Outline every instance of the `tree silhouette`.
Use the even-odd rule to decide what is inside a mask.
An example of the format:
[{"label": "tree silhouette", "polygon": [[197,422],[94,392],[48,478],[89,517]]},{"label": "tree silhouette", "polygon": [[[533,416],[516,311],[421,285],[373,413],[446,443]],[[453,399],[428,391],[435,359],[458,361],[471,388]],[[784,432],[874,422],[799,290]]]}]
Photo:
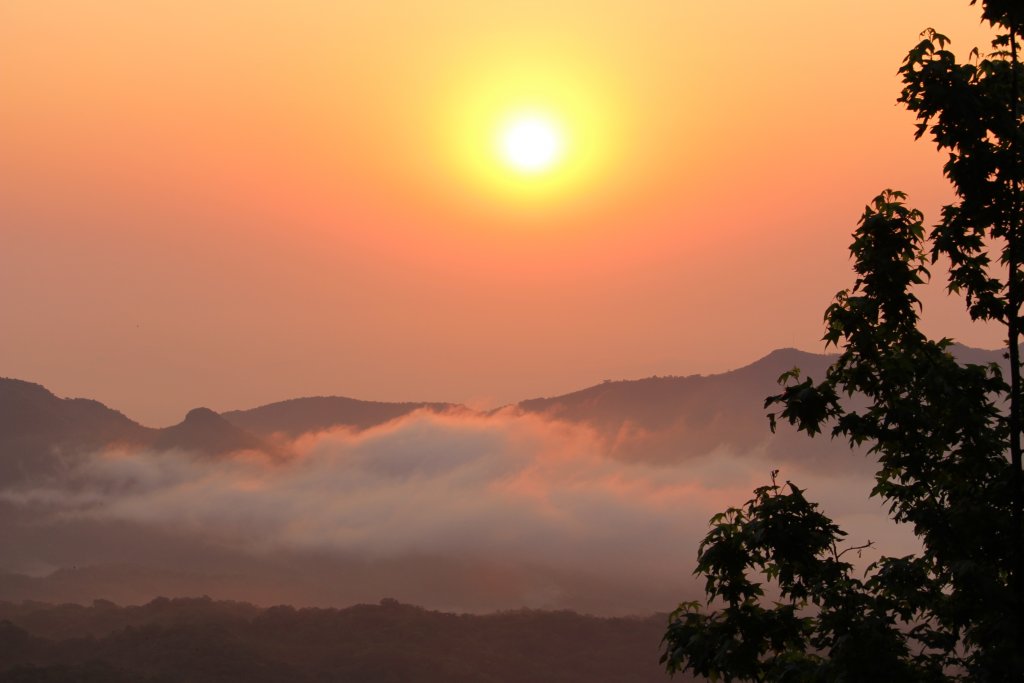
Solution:
[{"label": "tree silhouette", "polygon": [[[845,534],[789,481],[759,488],[748,502],[714,517],[699,550],[697,572],[706,578],[707,610],[695,602],[681,604],[670,619],[662,662],[671,673],[689,670],[713,680],[782,681],[1024,681],[1024,553],[1022,543],[1020,312],[1024,291],[1020,185],[1024,171],[1018,42],[1024,2],[983,0],[983,17],[998,30],[991,55],[974,50],[966,63],[957,62],[944,36],[929,29],[903,62],[901,102],[918,117],[917,138],[928,134],[949,156],[943,170],[956,191],[956,202],[943,208],[940,221],[927,237],[921,212],[906,206],[904,194],[886,189],[867,207],[853,235],[855,286],[839,293],[825,314],[826,341],[841,353],[820,383],[792,371],[782,376],[783,392],[766,400],[772,430],[780,418],[813,436],[825,430],[855,446],[865,444],[879,464],[872,495],[885,499],[893,522],[911,525],[922,546],[918,554],[880,558],[860,579],[844,556],[860,547],[840,548]],[[962,295],[972,318],[1005,325],[1009,362],[1008,383],[997,366],[959,365],[949,352],[950,339],[930,340],[918,329],[920,303],[912,291],[929,277],[928,267],[942,257],[949,260],[948,292]]]}]

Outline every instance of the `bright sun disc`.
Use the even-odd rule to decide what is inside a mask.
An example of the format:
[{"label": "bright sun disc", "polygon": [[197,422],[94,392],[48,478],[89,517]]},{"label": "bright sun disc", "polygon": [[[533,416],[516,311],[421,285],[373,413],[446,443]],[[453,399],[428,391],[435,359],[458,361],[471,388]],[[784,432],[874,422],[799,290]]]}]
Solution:
[{"label": "bright sun disc", "polygon": [[[574,69],[557,67],[547,61],[536,64],[526,63],[504,64],[479,64],[463,77],[453,80],[443,113],[436,121],[444,126],[437,134],[437,158],[448,158],[459,182],[445,185],[460,202],[475,202],[477,198],[501,207],[504,216],[510,207],[528,212],[561,210],[581,206],[582,198],[593,196],[598,185],[609,180],[621,137],[615,108],[607,103],[618,100],[599,86],[604,74],[592,74],[585,68]],[[464,193],[463,182],[468,180],[473,190]]]},{"label": "bright sun disc", "polygon": [[552,120],[539,116],[522,116],[511,121],[501,130],[499,143],[501,156],[506,163],[516,170],[525,173],[537,173],[550,169],[559,161],[563,151],[563,141],[561,132]]}]

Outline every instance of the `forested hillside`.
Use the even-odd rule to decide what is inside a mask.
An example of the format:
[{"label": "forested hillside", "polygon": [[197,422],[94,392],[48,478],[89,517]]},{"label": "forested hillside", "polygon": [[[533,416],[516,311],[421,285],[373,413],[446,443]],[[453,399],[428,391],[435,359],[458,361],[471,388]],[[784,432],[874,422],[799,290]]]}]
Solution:
[{"label": "forested hillside", "polygon": [[518,611],[481,615],[435,612],[385,599],[376,605],[359,605],[344,609],[296,609],[286,606],[260,608],[244,603],[215,601],[208,599],[158,599],[140,607],[122,607],[100,600],[90,606],[0,603],[0,682],[184,683],[357,681],[363,683],[400,681],[441,682],[636,682],[665,680],[657,662],[665,615],[642,618],[599,618],[568,612]]}]

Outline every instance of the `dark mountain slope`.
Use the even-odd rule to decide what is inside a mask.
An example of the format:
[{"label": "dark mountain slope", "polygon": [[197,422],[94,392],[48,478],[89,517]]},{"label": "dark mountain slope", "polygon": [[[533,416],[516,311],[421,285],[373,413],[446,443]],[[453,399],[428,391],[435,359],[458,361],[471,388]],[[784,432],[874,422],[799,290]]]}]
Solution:
[{"label": "dark mountain slope", "polygon": [[78,455],[112,444],[141,446],[151,441],[156,431],[139,425],[122,414],[90,399],[60,399],[40,385],[15,379],[0,378],[0,481],[9,482],[59,473],[75,462]]},{"label": "dark mountain slope", "polygon": [[[789,369],[800,368],[802,376],[821,380],[836,356],[810,353],[792,349],[780,349],[751,364],[723,374],[676,377],[657,377],[625,381],[609,381],[566,395],[522,401],[514,407],[520,411],[590,426],[607,441],[611,454],[624,459],[669,462],[725,449],[742,455],[761,447],[773,462],[797,461],[811,466],[833,468],[852,461],[844,457],[849,449],[843,441],[831,441],[826,437],[810,440],[783,423],[776,436],[771,436],[764,406],[764,398],[781,392],[778,377]],[[1005,363],[1001,352],[954,345],[950,350],[963,363]]]},{"label": "dark mountain slope", "polygon": [[190,411],[181,423],[158,431],[150,445],[157,450],[165,450],[178,449],[206,455],[219,455],[242,450],[260,450],[267,452],[273,450],[261,439],[230,422],[220,415],[207,408],[197,408]]},{"label": "dark mountain slope", "polygon": [[[455,404],[417,402],[395,403],[364,401],[342,397],[313,397],[288,400],[246,410],[229,411],[219,415],[206,407],[190,411],[182,423],[162,429],[148,429],[98,402],[84,399],[61,399],[35,383],[0,378],[0,474],[7,482],[62,471],[80,455],[114,444],[163,450],[176,449],[213,456],[241,450],[262,450],[272,455],[280,454],[267,440],[275,436],[293,437],[338,426],[362,431],[420,410],[436,411],[468,410]],[[612,381],[560,396],[522,401],[513,408],[524,413],[589,425],[605,439],[613,456],[658,461],[708,453],[720,448],[745,452],[769,441],[763,398],[780,390],[776,380],[782,372],[798,366],[806,376],[821,378],[834,357],[783,348],[749,365],[723,374]],[[966,362],[1006,364],[1001,352],[980,350],[955,345],[952,352]],[[767,447],[786,457],[798,457],[811,446],[797,442],[782,429],[782,438],[773,440]],[[812,447],[836,449],[820,439]]]},{"label": "dark mountain slope", "polygon": [[637,380],[610,381],[562,396],[521,401],[516,407],[526,412],[541,413],[558,419],[587,422],[606,431],[616,431],[625,422],[648,430],[664,429],[676,424],[681,417],[694,424],[705,423],[724,410],[733,410],[748,414],[751,405],[760,410],[765,396],[778,390],[777,379],[782,372],[793,367],[802,367],[805,373],[820,376],[834,357],[803,352],[793,349],[775,351],[752,364],[736,370],[716,375],[695,375],[680,377],[655,377]]},{"label": "dark mountain slope", "polygon": [[247,449],[273,450],[257,437],[228,422],[211,410],[202,408],[191,411],[182,423],[163,429],[146,428],[96,400],[77,398],[59,398],[40,385],[15,379],[0,378],[0,482],[11,483],[28,479],[58,475],[74,465],[85,455],[107,447],[148,448],[159,450],[178,449],[206,455],[217,455]]},{"label": "dark mountain slope", "polygon": [[247,410],[226,411],[222,416],[235,425],[263,437],[279,434],[294,437],[304,433],[321,431],[334,427],[347,427],[357,430],[363,430],[385,423],[421,409],[438,412],[458,408],[455,404],[443,403],[397,403],[366,401],[333,396],[300,398],[278,402]]},{"label": "dark mountain slope", "polygon": [[60,442],[91,443],[107,443],[118,440],[144,441],[155,431],[141,426],[117,411],[113,410],[94,400],[75,398],[59,398],[40,385],[15,379],[0,378],[0,439],[29,439],[41,437]]},{"label": "dark mountain slope", "polygon": [[[107,672],[116,680],[145,680],[205,682],[356,681],[367,683],[414,680],[423,682],[594,683],[661,681],[666,677],[657,663],[665,615],[646,618],[596,618],[568,612],[519,611],[480,616],[435,612],[385,599],[378,605],[359,605],[344,609],[296,609],[284,606],[264,609],[203,599],[157,600],[143,607],[120,608],[110,603],[96,603],[92,607],[0,604],[0,681],[93,680],[80,677]],[[62,635],[58,622],[71,618],[79,625],[78,635]]]},{"label": "dark mountain slope", "polygon": [[516,405],[522,411],[589,425],[608,440],[615,455],[632,459],[669,460],[710,452],[719,447],[745,452],[765,442],[770,434],[763,406],[765,397],[779,391],[777,380],[780,374],[794,367],[801,367],[805,374],[820,377],[835,357],[786,349],[776,351],[748,366],[718,375],[696,375],[681,377],[658,377],[629,381],[609,381],[568,395],[524,401]]}]

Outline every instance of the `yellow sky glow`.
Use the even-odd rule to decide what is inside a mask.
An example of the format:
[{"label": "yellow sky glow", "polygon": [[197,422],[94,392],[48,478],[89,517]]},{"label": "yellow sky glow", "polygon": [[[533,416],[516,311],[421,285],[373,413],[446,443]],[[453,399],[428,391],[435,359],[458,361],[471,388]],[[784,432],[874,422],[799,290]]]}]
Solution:
[{"label": "yellow sky glow", "polygon": [[[502,68],[500,63],[467,74],[449,93],[443,125],[445,129],[439,137],[439,155],[447,159],[451,181],[461,192],[481,193],[500,204],[568,202],[579,193],[590,191],[613,169],[616,141],[614,104],[596,85],[594,75],[585,72],[554,68],[549,64],[519,64]],[[527,137],[546,126],[551,139],[550,163],[535,164],[529,159],[514,159],[517,153],[529,158],[539,151],[509,150],[509,134],[522,133],[525,122]]]}]

